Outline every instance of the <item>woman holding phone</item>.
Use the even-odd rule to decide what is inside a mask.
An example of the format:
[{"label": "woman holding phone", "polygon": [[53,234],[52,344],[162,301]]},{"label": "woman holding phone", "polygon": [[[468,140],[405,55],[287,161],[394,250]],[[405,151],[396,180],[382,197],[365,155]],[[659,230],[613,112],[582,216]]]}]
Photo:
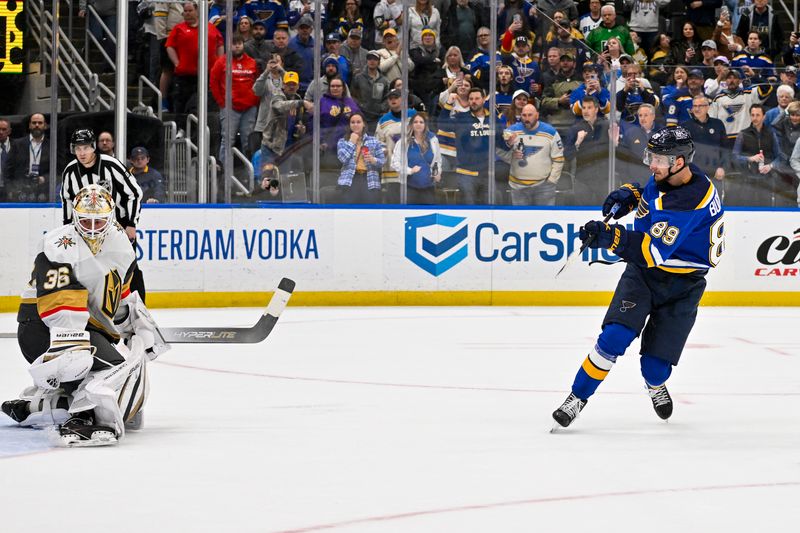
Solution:
[{"label": "woman holding phone", "polygon": [[368,134],[366,120],[362,112],[357,111],[350,116],[346,133],[337,143],[337,156],[342,165],[342,169],[337,183],[337,187],[341,193],[341,199],[342,203],[359,204],[371,204],[380,203],[380,171],[385,161],[385,156],[382,144],[377,138]]},{"label": "woman holding phone", "polygon": [[[409,120],[409,127],[407,131],[406,148],[407,204],[435,204],[435,184],[441,180],[441,171],[442,161],[438,138],[429,130],[427,115],[423,113],[418,113]],[[399,140],[395,145],[391,161],[391,165],[394,170],[401,174],[402,162],[402,144]]]}]

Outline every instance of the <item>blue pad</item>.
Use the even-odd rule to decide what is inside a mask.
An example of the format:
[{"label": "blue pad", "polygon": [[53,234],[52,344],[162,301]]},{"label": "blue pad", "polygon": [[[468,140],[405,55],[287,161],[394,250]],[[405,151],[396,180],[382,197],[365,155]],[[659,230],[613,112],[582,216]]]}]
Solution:
[{"label": "blue pad", "polygon": [[669,362],[650,355],[642,355],[640,360],[641,368],[641,372],[647,384],[653,387],[662,385],[671,376],[672,366]]},{"label": "blue pad", "polygon": [[637,332],[626,326],[616,323],[610,323],[605,326],[598,338],[597,345],[597,350],[600,355],[614,362],[617,357],[623,355],[627,348],[637,336]]}]

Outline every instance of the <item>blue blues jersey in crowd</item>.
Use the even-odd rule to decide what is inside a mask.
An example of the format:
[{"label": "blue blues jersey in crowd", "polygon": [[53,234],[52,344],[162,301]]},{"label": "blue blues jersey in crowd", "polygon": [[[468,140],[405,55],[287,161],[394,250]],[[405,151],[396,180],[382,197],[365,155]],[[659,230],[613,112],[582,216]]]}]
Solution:
[{"label": "blue blues jersey in crowd", "polygon": [[677,90],[664,98],[664,104],[666,123],[669,126],[674,126],[689,120],[693,117],[690,112],[693,106],[693,98],[686,87]]},{"label": "blue blues jersey in crowd", "polygon": [[724,250],[723,210],[719,194],[711,180],[697,166],[691,165],[692,177],[686,184],[675,187],[663,181],[658,184],[652,176],[642,191],[641,199],[636,213],[633,232],[628,232],[628,238],[624,249],[620,254],[625,260],[647,267],[655,267],[670,272],[682,274],[698,271],[704,271],[717,265]]}]

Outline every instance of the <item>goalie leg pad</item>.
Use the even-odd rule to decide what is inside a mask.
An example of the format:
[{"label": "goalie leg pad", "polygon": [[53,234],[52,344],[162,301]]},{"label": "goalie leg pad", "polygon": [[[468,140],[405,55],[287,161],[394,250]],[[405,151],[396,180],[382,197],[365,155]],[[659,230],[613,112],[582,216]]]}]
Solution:
[{"label": "goalie leg pad", "polygon": [[112,427],[120,439],[124,435],[126,419],[132,419],[143,408],[149,389],[145,366],[147,358],[144,352],[141,339],[134,335],[128,358],[120,365],[98,372],[93,373],[85,380],[74,394],[70,412],[74,414],[94,409],[94,419],[97,424]]}]

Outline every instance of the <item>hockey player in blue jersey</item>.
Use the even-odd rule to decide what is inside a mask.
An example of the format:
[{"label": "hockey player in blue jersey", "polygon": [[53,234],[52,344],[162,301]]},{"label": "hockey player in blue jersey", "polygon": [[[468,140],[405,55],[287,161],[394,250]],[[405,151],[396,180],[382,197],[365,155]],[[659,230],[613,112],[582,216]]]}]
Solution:
[{"label": "hockey player in blue jersey", "polygon": [[673,404],[665,384],[678,361],[695,320],[700,299],[705,289],[707,271],[717,265],[724,250],[723,210],[720,197],[713,183],[702,170],[691,164],[695,149],[690,133],[683,126],[661,128],[651,136],[644,154],[644,162],[653,174],[643,189],[637,184],[627,184],[610,194],[603,204],[603,215],[611,214],[614,204],[620,205],[613,217],[617,219],[636,209],[633,231],[617,224],[591,220],[580,228],[580,238],[592,248],[607,248],[628,263],[603,321],[602,332],[577,373],[569,397],[552,414],[558,426],[566,427],[571,424],[631,342],[641,334],[641,372],[656,414],[665,421],[672,415]]}]

